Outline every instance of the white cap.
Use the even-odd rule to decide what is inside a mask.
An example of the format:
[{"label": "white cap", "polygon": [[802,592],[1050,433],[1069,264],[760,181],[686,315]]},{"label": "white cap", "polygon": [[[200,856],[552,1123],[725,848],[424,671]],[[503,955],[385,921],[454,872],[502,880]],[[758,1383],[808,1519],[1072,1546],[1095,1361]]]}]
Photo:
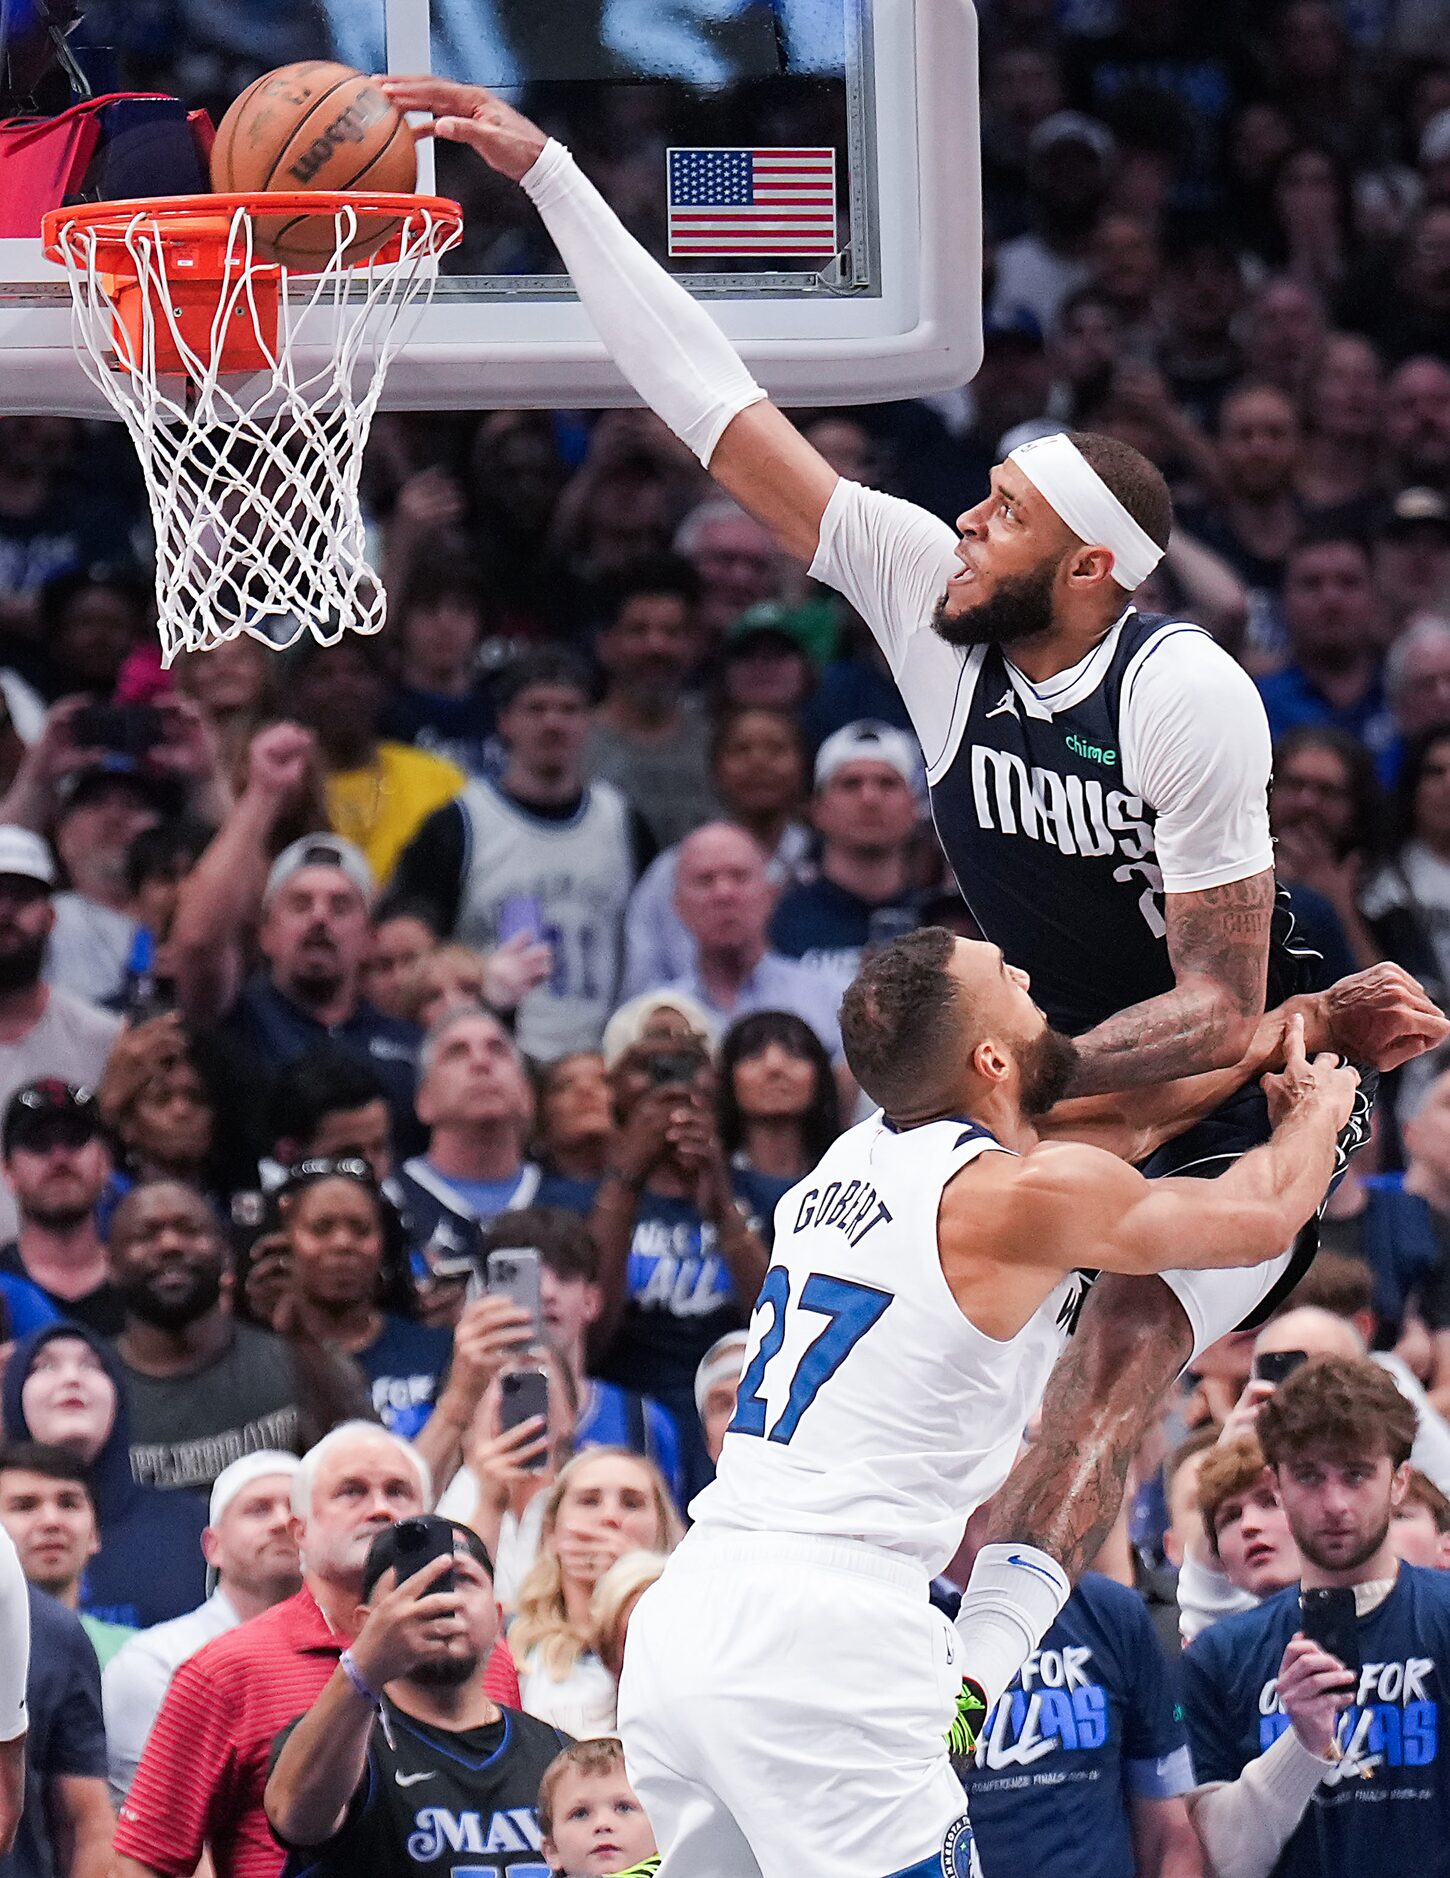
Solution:
[{"label": "white cap", "polygon": [[[644,1040],[649,1019],[661,1009],[675,1012],[713,1049],[717,1040],[718,1028],[715,1018],[703,1004],[688,993],[671,989],[660,989],[639,994],[618,1008],[606,1024],[600,1046],[607,1070],[612,1069],[626,1052]],[[661,1047],[669,1048],[666,1040]]]},{"label": "white cap", "polygon": [[55,869],[50,847],[44,839],[29,829],[16,824],[0,824],[0,875],[29,879],[51,888],[55,883]]},{"label": "white cap", "polygon": [[235,1498],[256,1480],[267,1476],[284,1475],[290,1480],[301,1466],[297,1455],[278,1450],[260,1450],[243,1455],[226,1467],[215,1480],[210,1495],[208,1522],[211,1527],[216,1527]]},{"label": "white cap", "polygon": [[922,778],[922,762],[915,740],[904,731],[877,720],[857,720],[835,732],[822,743],[815,763],[815,786],[824,787],[843,766],[853,761],[874,761],[886,764],[893,769],[915,790],[919,790]]},{"label": "white cap", "polygon": [[749,1336],[746,1330],[734,1330],[726,1333],[713,1344],[702,1359],[696,1371],[694,1389],[697,1412],[702,1418],[709,1392],[718,1385],[727,1382],[737,1385],[743,1368]]},{"label": "white cap", "polygon": [[304,836],[293,842],[277,857],[268,875],[264,895],[264,905],[296,873],[309,866],[333,867],[341,871],[357,889],[369,907],[372,903],[377,889],[370,865],[361,850],[351,842],[334,834],[322,832]]}]

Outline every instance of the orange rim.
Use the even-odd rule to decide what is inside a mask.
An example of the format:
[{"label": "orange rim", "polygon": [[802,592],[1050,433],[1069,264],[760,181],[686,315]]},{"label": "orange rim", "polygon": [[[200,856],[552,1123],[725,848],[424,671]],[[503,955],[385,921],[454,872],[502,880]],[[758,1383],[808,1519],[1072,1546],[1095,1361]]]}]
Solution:
[{"label": "orange rim", "polygon": [[[49,211],[42,219],[43,251],[50,260],[63,262],[71,233],[90,234],[107,247],[107,271],[123,271],[126,239],[138,221],[156,228],[164,241],[187,247],[187,270],[192,279],[225,277],[237,210],[246,210],[252,218],[282,216],[328,221],[350,211],[360,217],[430,217],[443,236],[462,229],[462,208],[450,199],[406,193],[294,191],[247,194],[194,195],[81,204]],[[254,260],[256,269],[270,265]]]}]

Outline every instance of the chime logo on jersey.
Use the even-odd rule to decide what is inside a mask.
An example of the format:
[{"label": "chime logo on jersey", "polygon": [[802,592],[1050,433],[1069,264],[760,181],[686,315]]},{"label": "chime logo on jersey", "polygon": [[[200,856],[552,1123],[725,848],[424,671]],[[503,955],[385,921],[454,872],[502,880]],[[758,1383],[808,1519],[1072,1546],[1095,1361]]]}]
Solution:
[{"label": "chime logo on jersey", "polygon": [[1025,1662],[1018,1681],[995,1705],[974,1754],[978,1768],[997,1771],[1029,1767],[1058,1751],[1081,1752],[1103,1748],[1110,1728],[1108,1691],[1096,1680],[1090,1647],[1068,1644],[1062,1648],[1035,1651]]},{"label": "chime logo on jersey", "polygon": [[978,826],[1010,836],[1019,835],[1049,844],[1068,856],[1102,856],[1119,853],[1131,860],[1141,860],[1153,852],[1153,838],[1141,798],[1119,789],[1106,788],[1101,780],[1073,775],[1064,776],[1043,767],[1029,768],[1017,754],[976,744],[971,750],[971,780]]},{"label": "chime logo on jersey", "polygon": [[[1368,1777],[1382,1769],[1428,1766],[1435,1761],[1438,1747],[1438,1704],[1429,1691],[1437,1667],[1431,1657],[1411,1657],[1403,1661],[1364,1664],[1352,1704],[1340,1717],[1337,1734],[1341,1757],[1321,1784],[1332,1787],[1347,1778]],[[1279,1698],[1276,1678],[1262,1686],[1259,1701],[1260,1752],[1266,1750],[1291,1724]]]},{"label": "chime logo on jersey", "polygon": [[414,1861],[425,1862],[449,1852],[465,1852],[473,1854],[499,1854],[541,1850],[542,1840],[535,1813],[531,1808],[517,1807],[484,1815],[474,1809],[455,1812],[437,1806],[420,1809],[414,1816],[415,1831],[407,1838],[407,1852]]}]

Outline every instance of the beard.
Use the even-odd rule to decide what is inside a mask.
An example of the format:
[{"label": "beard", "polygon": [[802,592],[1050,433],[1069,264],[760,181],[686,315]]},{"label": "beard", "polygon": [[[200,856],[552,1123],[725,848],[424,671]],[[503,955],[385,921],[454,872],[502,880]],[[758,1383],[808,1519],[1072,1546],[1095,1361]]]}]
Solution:
[{"label": "beard", "polygon": [[1048,1027],[1023,1048],[1020,1059],[1022,1082],[1020,1101],[1024,1115],[1031,1119],[1044,1115],[1066,1094],[1079,1063],[1080,1053],[1073,1039]]},{"label": "beard", "polygon": [[1294,1537],[1303,1556],[1321,1569],[1339,1572],[1356,1570],[1376,1554],[1387,1541],[1391,1523],[1388,1512],[1382,1524],[1363,1538],[1353,1551],[1347,1554],[1328,1555],[1317,1549],[1313,1534],[1295,1532]]},{"label": "beard", "polygon": [[123,1300],[128,1311],[147,1324],[164,1331],[177,1331],[185,1328],[212,1309],[219,1301],[221,1294],[221,1271],[216,1268],[194,1272],[189,1288],[183,1292],[162,1297],[153,1294],[146,1279],[134,1279],[121,1286]]},{"label": "beard", "polygon": [[476,1673],[481,1659],[476,1652],[471,1651],[463,1655],[453,1655],[420,1663],[408,1672],[407,1680],[425,1688],[444,1689],[457,1688],[468,1682]]},{"label": "beard", "polygon": [[0,953],[0,994],[21,990],[33,986],[40,978],[48,942],[48,937],[26,940],[9,950]]},{"label": "beard", "polygon": [[985,645],[1008,646],[1047,634],[1053,626],[1052,596],[1057,564],[1051,561],[1028,573],[1000,578],[992,594],[954,617],[947,617],[948,595],[945,591],[936,603],[931,621],[934,632],[947,643],[962,649]]}]

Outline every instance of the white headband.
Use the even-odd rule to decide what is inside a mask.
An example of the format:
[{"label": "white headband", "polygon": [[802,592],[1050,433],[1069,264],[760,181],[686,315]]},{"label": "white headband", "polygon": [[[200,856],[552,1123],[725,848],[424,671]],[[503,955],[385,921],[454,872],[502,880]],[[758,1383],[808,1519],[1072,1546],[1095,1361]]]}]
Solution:
[{"label": "white headband", "polygon": [[1022,443],[1007,458],[1019,467],[1071,531],[1088,544],[1106,547],[1113,555],[1113,578],[1128,591],[1134,591],[1153,572],[1164,552],[1140,526],[1066,435],[1060,433]]}]

